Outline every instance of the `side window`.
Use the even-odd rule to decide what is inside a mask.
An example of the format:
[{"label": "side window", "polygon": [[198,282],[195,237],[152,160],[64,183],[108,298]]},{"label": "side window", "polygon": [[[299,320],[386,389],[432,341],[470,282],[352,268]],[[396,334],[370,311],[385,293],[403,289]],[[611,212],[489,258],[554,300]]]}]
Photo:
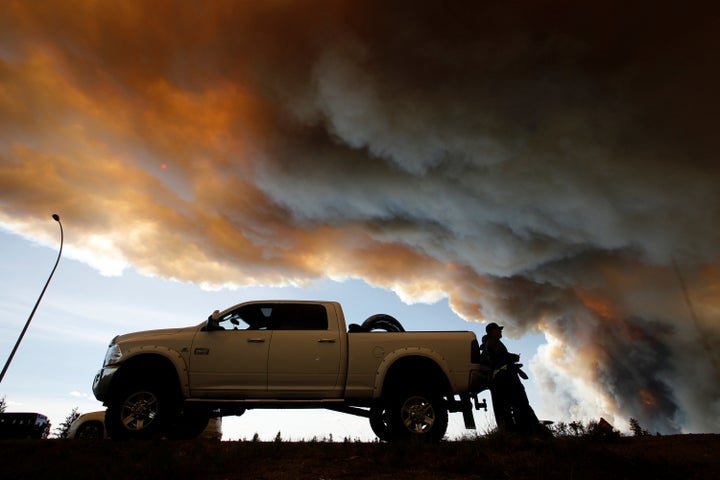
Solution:
[{"label": "side window", "polygon": [[219,326],[226,330],[266,330],[270,329],[270,321],[269,314],[257,305],[246,305],[228,313],[219,319]]},{"label": "side window", "polygon": [[277,305],[273,314],[274,320],[274,329],[281,330],[328,330],[328,319],[326,310],[323,305],[309,304],[282,304]]},{"label": "side window", "polygon": [[326,310],[323,305],[311,304],[284,304],[253,304],[245,305],[224,315],[219,321],[219,326],[226,330],[328,330],[328,319]]}]

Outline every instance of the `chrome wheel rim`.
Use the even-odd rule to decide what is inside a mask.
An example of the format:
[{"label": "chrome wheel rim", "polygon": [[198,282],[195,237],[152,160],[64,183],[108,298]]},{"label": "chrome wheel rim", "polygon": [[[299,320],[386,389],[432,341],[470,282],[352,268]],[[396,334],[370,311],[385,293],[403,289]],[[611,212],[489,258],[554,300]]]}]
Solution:
[{"label": "chrome wheel rim", "polygon": [[123,404],[121,411],[121,421],[124,427],[129,430],[136,431],[142,430],[148,427],[157,418],[159,402],[157,396],[151,392],[147,391],[135,392],[127,398]]},{"label": "chrome wheel rim", "polygon": [[405,400],[401,409],[401,420],[405,427],[411,432],[420,434],[428,432],[434,425],[436,416],[433,404],[427,398],[419,396],[414,396]]}]

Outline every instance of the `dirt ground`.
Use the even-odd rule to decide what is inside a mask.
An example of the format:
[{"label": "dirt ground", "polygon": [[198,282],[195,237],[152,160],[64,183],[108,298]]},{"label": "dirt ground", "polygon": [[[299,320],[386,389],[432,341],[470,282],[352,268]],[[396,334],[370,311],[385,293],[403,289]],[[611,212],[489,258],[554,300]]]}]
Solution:
[{"label": "dirt ground", "polygon": [[377,479],[400,480],[441,479],[527,479],[550,478],[575,479],[715,479],[720,468],[720,434],[605,438],[567,437],[540,440],[499,437],[482,437],[472,440],[427,445],[370,443],[166,441],[97,442],[78,440],[0,440],[0,479],[144,479],[299,479],[329,480],[334,479]]}]

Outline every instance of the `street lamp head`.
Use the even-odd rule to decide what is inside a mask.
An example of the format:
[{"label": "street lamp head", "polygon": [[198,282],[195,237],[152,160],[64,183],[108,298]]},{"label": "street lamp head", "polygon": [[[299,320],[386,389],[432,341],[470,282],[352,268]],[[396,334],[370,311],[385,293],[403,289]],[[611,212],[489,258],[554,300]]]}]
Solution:
[{"label": "street lamp head", "polygon": [[59,222],[60,220],[60,218],[58,214],[53,214],[52,217],[55,221]]}]

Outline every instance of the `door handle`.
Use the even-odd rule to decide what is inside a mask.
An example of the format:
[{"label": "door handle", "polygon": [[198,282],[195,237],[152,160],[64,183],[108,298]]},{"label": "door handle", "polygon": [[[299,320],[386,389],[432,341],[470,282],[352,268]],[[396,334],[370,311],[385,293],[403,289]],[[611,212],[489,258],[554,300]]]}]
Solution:
[{"label": "door handle", "polygon": [[264,343],[266,339],[262,338],[248,338],[247,341],[249,343]]},{"label": "door handle", "polygon": [[319,338],[318,343],[334,343],[337,341],[334,339],[330,338],[328,339],[320,339]]}]

